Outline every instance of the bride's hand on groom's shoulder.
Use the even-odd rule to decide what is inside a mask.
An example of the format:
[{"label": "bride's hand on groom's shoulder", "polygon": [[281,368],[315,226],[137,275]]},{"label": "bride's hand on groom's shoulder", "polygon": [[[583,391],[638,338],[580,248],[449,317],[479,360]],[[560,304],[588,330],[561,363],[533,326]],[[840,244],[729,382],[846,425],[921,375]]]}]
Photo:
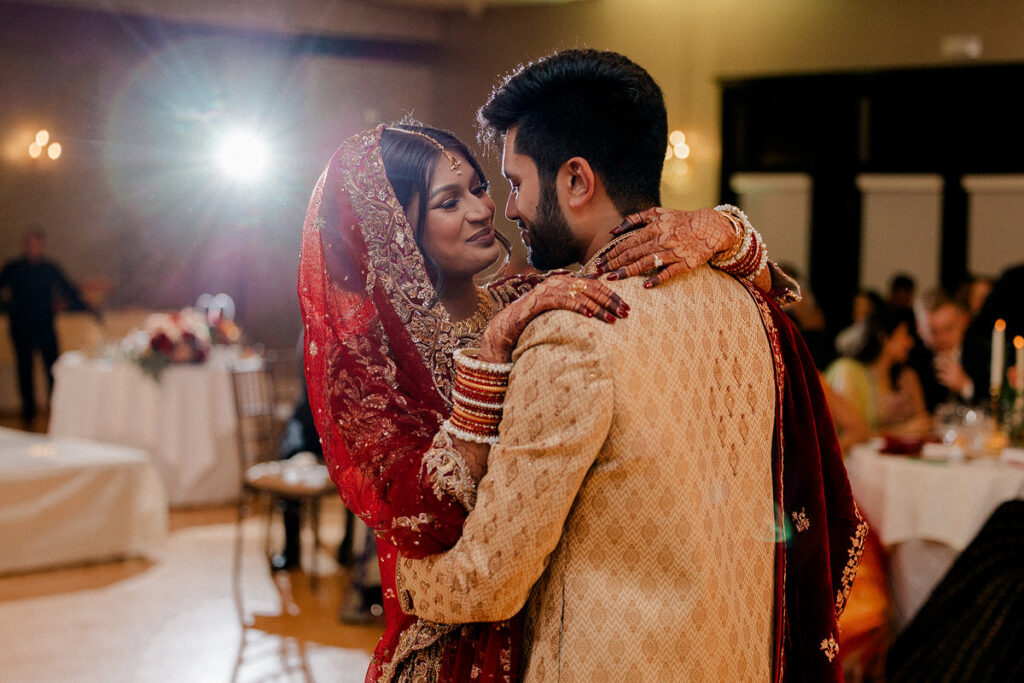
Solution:
[{"label": "bride's hand on groom's shoulder", "polygon": [[610,280],[622,279],[651,271],[658,271],[643,284],[647,288],[656,286],[708,262],[713,256],[733,248],[742,237],[733,224],[719,212],[709,208],[692,211],[655,207],[628,216],[612,231],[613,235],[630,234],[613,248],[604,259],[602,265]]},{"label": "bride's hand on groom's shoulder", "polygon": [[479,358],[486,362],[506,363],[510,360],[512,351],[527,324],[541,313],[551,310],[566,310],[612,323],[617,319],[628,317],[629,306],[603,282],[591,277],[576,277],[563,274],[551,275],[527,293],[498,312],[490,321],[485,329],[481,340]]}]

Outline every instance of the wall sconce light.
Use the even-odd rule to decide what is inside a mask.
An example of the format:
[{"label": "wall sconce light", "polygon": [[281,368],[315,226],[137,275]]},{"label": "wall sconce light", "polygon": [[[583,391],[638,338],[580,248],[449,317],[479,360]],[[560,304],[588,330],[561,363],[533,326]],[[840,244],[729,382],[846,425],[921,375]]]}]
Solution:
[{"label": "wall sconce light", "polygon": [[683,132],[677,129],[670,133],[665,155],[665,162],[663,172],[663,181],[668,189],[676,193],[684,193],[688,185],[689,164],[688,160],[691,151]]},{"label": "wall sconce light", "polygon": [[28,148],[28,153],[31,158],[36,159],[41,158],[45,149],[47,157],[51,160],[56,160],[62,155],[62,146],[59,142],[51,141],[50,133],[47,130],[43,129],[37,132],[33,141]]}]

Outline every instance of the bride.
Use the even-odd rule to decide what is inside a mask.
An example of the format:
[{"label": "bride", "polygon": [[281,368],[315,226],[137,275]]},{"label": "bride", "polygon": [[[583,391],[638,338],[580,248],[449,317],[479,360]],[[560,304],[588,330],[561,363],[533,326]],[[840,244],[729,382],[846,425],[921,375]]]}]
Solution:
[{"label": "bride", "polygon": [[[425,622],[400,611],[395,592],[395,557],[421,557],[450,548],[461,535],[462,523],[476,496],[472,473],[485,469],[488,446],[456,440],[458,458],[431,448],[450,412],[455,350],[479,345],[506,361],[526,323],[545,310],[566,309],[610,323],[628,316],[629,306],[597,279],[581,288],[569,273],[507,277],[478,287],[475,277],[509,255],[509,243],[494,227],[495,207],[481,166],[463,143],[446,131],[415,125],[381,126],[350,137],[337,150],[315,186],[304,223],[299,276],[299,294],[305,326],[305,359],[309,396],[328,467],[344,503],[376,532],[387,626],[371,660],[366,681],[421,680],[517,681],[521,615],[507,622],[453,626]],[[622,225],[634,228],[647,221],[673,240],[676,256],[658,278],[659,282],[736,245],[737,235],[726,225],[714,240],[694,239],[687,212],[660,209],[627,219]],[[652,251],[646,246],[635,251],[637,262]]]}]

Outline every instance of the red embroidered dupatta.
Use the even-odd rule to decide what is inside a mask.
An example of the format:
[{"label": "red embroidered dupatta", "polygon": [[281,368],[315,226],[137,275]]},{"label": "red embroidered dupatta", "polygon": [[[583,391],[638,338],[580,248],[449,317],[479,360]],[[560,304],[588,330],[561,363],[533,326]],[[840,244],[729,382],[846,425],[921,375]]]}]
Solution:
[{"label": "red embroidered dupatta", "polygon": [[775,364],[777,394],[775,426],[772,451],[774,497],[778,535],[776,546],[775,629],[774,683],[840,683],[843,679],[838,640],[838,621],[855,578],[868,528],[855,505],[829,409],[812,357],[795,326],[776,303],[745,282],[758,307],[772,347]]},{"label": "red embroidered dupatta", "polygon": [[455,496],[436,490],[422,460],[449,409],[453,349],[473,341],[471,337],[459,338],[437,298],[409,224],[387,178],[380,150],[382,126],[347,139],[335,153],[313,191],[303,229],[298,288],[305,329],[305,366],[310,402],[331,476],[345,504],[376,532],[387,626],[371,662],[366,681],[402,680],[423,674],[430,680],[516,681],[522,621],[456,626],[432,624],[401,613],[395,591],[395,565],[398,550],[406,557],[420,557],[446,550],[458,540],[467,511]]}]

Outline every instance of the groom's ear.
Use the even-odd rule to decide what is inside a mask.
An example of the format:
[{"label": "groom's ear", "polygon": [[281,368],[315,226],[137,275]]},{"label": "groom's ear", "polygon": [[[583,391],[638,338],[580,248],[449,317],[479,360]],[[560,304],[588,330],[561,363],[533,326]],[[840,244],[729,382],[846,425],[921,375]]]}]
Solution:
[{"label": "groom's ear", "polygon": [[563,192],[564,201],[570,209],[581,209],[592,199],[596,189],[596,177],[592,168],[586,158],[575,156],[565,161],[560,168],[557,177],[558,189]]}]

